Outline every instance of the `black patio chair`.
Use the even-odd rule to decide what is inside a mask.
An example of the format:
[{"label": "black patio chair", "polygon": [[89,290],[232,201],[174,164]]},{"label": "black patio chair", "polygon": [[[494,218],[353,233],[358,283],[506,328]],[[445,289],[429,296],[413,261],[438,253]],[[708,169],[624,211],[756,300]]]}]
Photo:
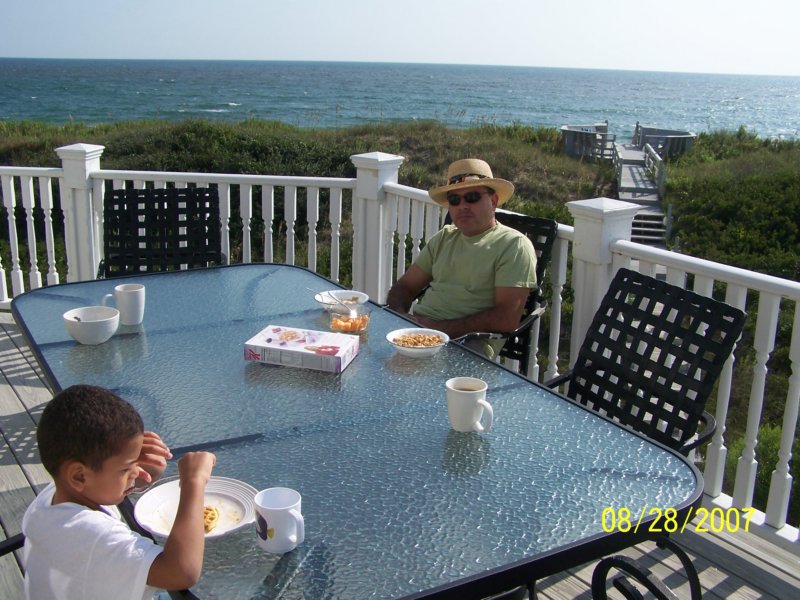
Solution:
[{"label": "black patio chair", "polygon": [[119,189],[108,192],[104,198],[103,238],[104,256],[98,271],[98,278],[108,278],[145,272],[175,270],[225,264],[226,260],[221,248],[221,226],[217,188],[194,187],[159,189]]},{"label": "black patio chair", "polygon": [[[585,406],[686,455],[712,436],[716,421],[705,409],[706,403],[728,357],[742,332],[745,316],[743,312],[724,303],[628,269],[619,269],[593,318],[572,370],[546,383],[550,388],[566,384],[564,394]],[[593,589],[598,598],[605,598],[605,578],[611,568],[616,568],[649,585],[656,581],[641,565],[622,556],[613,556],[598,563]],[[678,555],[688,574],[693,598],[699,598],[699,579],[689,557],[667,535],[655,538],[660,547],[670,549]],[[615,580],[613,585],[632,588],[624,579]]]},{"label": "black patio chair", "polygon": [[552,255],[553,246],[558,232],[558,224],[555,220],[505,212],[495,212],[496,220],[525,234],[532,241],[537,257],[536,275],[537,279],[537,287],[533,288],[527,299],[519,325],[514,331],[508,333],[486,332],[472,332],[453,341],[460,343],[483,339],[506,339],[505,343],[498,355],[510,360],[518,361],[520,373],[529,377],[528,368],[530,359],[531,333],[534,322],[542,316],[546,308],[546,300],[543,293],[542,283]]}]

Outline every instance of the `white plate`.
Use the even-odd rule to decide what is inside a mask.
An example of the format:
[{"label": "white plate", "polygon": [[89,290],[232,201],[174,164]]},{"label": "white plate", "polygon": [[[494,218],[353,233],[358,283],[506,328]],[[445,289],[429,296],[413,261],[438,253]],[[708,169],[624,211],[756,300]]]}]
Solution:
[{"label": "white plate", "polygon": [[[254,522],[255,518],[255,507],[254,500],[257,490],[244,482],[229,478],[212,476],[206,486],[204,504],[218,508],[220,514],[218,524],[212,531],[206,534],[207,539],[215,538],[240,529]],[[137,522],[155,536],[166,538],[171,530],[177,511],[180,491],[178,479],[171,479],[155,486],[142,495],[136,503],[134,509],[134,515]]]},{"label": "white plate", "polygon": [[[389,332],[386,336],[387,341],[391,343],[401,355],[415,357],[427,357],[435,355],[449,340],[449,336],[445,333],[434,329],[418,328],[417,327],[400,329]],[[394,343],[394,338],[407,334],[421,334],[436,335],[442,338],[442,344],[434,346],[417,346],[415,347],[401,346]]]},{"label": "white plate", "polygon": [[364,304],[369,300],[369,296],[365,293],[353,290],[330,290],[315,294],[314,298],[321,306],[327,310],[344,314],[349,310],[337,302],[334,298],[337,298],[346,304]]}]

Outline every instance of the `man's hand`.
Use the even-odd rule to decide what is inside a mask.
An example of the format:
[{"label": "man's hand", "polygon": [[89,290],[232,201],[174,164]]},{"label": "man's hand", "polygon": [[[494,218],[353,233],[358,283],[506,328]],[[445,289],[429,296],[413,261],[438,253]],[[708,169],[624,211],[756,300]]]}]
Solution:
[{"label": "man's hand", "polygon": [[452,339],[474,332],[494,332],[505,333],[513,331],[518,325],[527,299],[530,292],[530,288],[514,288],[505,287],[495,289],[495,306],[487,310],[460,318],[444,320],[437,320],[418,314],[411,315],[410,318],[422,326],[443,331]]}]

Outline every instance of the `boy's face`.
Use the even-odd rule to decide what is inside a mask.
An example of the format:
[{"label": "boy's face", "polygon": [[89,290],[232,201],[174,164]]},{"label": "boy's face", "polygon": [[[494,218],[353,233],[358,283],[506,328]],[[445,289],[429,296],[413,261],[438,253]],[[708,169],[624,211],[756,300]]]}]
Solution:
[{"label": "boy's face", "polygon": [[87,469],[82,495],[87,502],[82,503],[96,509],[98,505],[115,505],[121,502],[133,489],[135,480],[139,474],[138,460],[143,446],[143,435],[138,434],[125,443],[121,451],[105,460],[100,470]]}]

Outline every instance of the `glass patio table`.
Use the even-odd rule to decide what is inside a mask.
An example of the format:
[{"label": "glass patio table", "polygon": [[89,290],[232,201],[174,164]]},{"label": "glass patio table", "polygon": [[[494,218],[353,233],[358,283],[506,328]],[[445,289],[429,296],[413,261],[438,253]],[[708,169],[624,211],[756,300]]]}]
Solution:
[{"label": "glass patio table", "polygon": [[[270,264],[250,264],[66,284],[31,291],[15,298],[11,308],[54,391],[81,382],[108,387],[130,401],[141,412],[146,428],[157,432],[177,453],[202,446],[218,456],[214,475],[239,479],[258,489],[276,486],[295,487],[302,495],[307,538],[296,550],[282,556],[266,554],[257,546],[254,526],[207,542],[202,579],[192,592],[202,598],[477,598],[555,573],[646,539],[653,509],[676,508],[680,519],[701,501],[702,477],[684,457],[589,411],[558,394],[451,342],[432,358],[403,358],[385,339],[386,332],[411,325],[403,318],[374,304],[368,332],[362,335],[360,352],[341,374],[247,362],[243,356],[244,342],[268,324],[327,330],[328,318],[309,292],[330,289],[336,284],[304,268]],[[146,284],[146,318],[141,326],[122,328],[109,342],[96,346],[79,346],[65,331],[61,314],[72,308],[96,303],[122,281]],[[487,381],[496,421],[485,434],[454,432],[449,425],[443,388],[447,378],[463,375],[479,377]],[[614,518],[622,508],[630,511],[634,523],[645,514],[636,533]],[[165,476],[178,472],[172,461]]]}]

